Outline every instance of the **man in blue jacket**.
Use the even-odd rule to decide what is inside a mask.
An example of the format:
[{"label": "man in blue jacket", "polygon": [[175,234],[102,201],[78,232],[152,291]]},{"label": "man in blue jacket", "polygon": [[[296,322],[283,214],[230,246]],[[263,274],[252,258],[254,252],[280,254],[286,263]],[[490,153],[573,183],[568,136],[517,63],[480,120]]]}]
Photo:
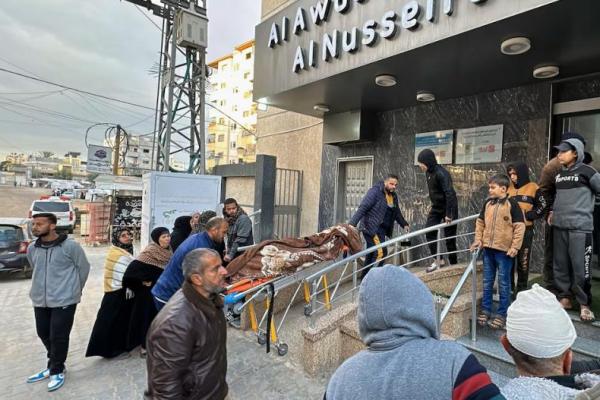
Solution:
[{"label": "man in blue jacket", "polygon": [[178,248],[171,258],[164,271],[151,291],[157,308],[160,311],[177,290],[181,288],[183,281],[182,262],[186,255],[194,249],[205,248],[217,250],[219,244],[223,243],[226,234],[228,229],[228,224],[224,218],[214,217],[206,225],[206,231],[189,236]]},{"label": "man in blue jacket", "polygon": [[[405,231],[409,232],[409,225],[404,218],[400,209],[397,195],[395,191],[398,184],[398,176],[389,173],[384,180],[379,182],[369,190],[363,199],[357,211],[348,223],[356,227],[361,220],[361,230],[368,247],[372,247],[385,241],[386,237],[391,237],[393,232],[394,222],[397,222]],[[366,275],[375,262],[387,256],[387,248],[382,248],[367,255],[365,259],[365,266],[362,272],[362,278]]]}]

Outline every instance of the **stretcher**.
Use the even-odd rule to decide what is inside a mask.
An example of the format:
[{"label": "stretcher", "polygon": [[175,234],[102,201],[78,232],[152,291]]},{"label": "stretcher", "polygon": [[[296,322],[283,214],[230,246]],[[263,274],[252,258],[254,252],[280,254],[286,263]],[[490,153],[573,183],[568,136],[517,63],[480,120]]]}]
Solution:
[{"label": "stretcher", "polygon": [[[330,265],[343,257],[342,255],[335,260],[322,262],[300,270],[290,275],[252,279],[243,279],[230,285],[226,288],[224,300],[225,304],[232,305],[234,313],[241,314],[247,307],[250,329],[257,335],[257,340],[260,345],[267,345],[267,352],[269,352],[271,343],[275,346],[278,355],[283,356],[288,353],[288,345],[281,341],[279,333],[292,306],[301,291],[303,296],[304,304],[304,314],[309,317],[312,311],[311,296],[311,289],[304,280],[308,276]],[[277,325],[273,314],[273,307],[280,291],[295,286],[295,290],[287,305]],[[330,290],[327,277],[325,274],[321,282],[322,288],[322,302],[327,309],[331,309]],[[255,304],[264,301],[265,311],[259,319]]]}]

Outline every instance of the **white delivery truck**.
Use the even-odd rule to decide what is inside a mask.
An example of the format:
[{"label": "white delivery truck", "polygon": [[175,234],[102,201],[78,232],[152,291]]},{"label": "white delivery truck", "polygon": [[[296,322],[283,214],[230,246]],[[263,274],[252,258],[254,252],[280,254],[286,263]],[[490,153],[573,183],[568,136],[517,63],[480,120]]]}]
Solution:
[{"label": "white delivery truck", "polygon": [[221,200],[221,177],[212,175],[201,175],[181,173],[157,172],[151,172],[143,175],[142,213],[141,244],[143,249],[150,241],[150,232],[156,227],[163,226],[171,230],[176,218],[182,215],[190,215],[196,211],[214,210],[219,216],[221,213],[219,207]]}]

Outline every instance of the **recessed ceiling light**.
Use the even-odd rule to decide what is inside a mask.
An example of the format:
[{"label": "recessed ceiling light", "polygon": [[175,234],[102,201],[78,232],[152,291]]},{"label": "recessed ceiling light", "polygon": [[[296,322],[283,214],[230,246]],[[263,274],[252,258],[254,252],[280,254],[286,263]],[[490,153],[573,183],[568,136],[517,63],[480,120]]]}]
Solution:
[{"label": "recessed ceiling light", "polygon": [[426,91],[418,91],[416,96],[416,100],[420,102],[430,102],[435,100],[435,96],[433,93]]},{"label": "recessed ceiling light", "polygon": [[559,73],[559,67],[555,65],[544,65],[542,66],[538,66],[534,68],[533,72],[533,76],[538,79],[546,79],[556,77]]},{"label": "recessed ceiling light", "polygon": [[514,37],[509,39],[504,40],[501,44],[501,52],[506,55],[519,55],[524,53],[531,49],[531,43],[529,39],[525,37]]},{"label": "recessed ceiling light", "polygon": [[396,85],[397,82],[395,76],[387,74],[383,74],[375,77],[375,83],[379,86],[386,87],[390,87]]},{"label": "recessed ceiling light", "polygon": [[319,112],[326,113],[330,111],[330,109],[328,105],[324,104],[315,104],[313,107],[314,110]]}]

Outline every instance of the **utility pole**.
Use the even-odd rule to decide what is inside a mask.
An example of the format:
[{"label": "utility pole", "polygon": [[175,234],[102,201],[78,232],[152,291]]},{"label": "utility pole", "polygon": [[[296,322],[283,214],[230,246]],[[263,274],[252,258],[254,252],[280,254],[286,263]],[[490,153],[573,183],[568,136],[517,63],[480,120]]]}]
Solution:
[{"label": "utility pole", "polygon": [[117,176],[119,173],[120,150],[121,144],[121,126],[117,124],[116,128],[116,132],[115,145],[113,161],[113,175]]},{"label": "utility pole", "polygon": [[169,163],[175,155],[181,153],[186,155],[189,161],[188,173],[205,173],[205,94],[206,72],[205,52],[207,45],[207,26],[208,22],[205,1],[197,0],[160,0],[162,7],[151,0],[125,0],[132,3],[146,8],[164,20],[161,42],[162,44],[159,77],[159,104],[156,117],[157,132],[155,132],[155,169],[161,171],[170,171]]}]

